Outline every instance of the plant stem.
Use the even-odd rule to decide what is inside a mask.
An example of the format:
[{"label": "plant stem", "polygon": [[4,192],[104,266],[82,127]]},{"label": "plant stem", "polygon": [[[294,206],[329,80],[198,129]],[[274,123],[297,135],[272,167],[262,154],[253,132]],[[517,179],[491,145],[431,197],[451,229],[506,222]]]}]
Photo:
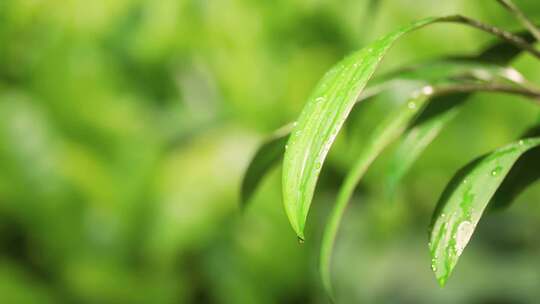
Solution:
[{"label": "plant stem", "polygon": [[512,33],[496,27],[465,16],[459,15],[453,15],[449,16],[442,17],[437,20],[440,22],[448,22],[459,23],[470,26],[491,34],[516,46],[528,52],[536,58],[540,59],[540,52],[525,40],[520,37],[513,34]]},{"label": "plant stem", "polygon": [[434,89],[433,95],[436,96],[446,95],[460,93],[487,92],[497,92],[510,94],[523,96],[529,98],[537,103],[540,103],[540,91],[530,88],[518,87],[509,85],[489,83],[487,84],[463,84],[447,86],[441,86]]},{"label": "plant stem", "polygon": [[535,38],[538,41],[540,41],[540,30],[523,12],[519,7],[512,2],[512,0],[497,0],[498,2],[517,17],[520,22],[524,25]]}]

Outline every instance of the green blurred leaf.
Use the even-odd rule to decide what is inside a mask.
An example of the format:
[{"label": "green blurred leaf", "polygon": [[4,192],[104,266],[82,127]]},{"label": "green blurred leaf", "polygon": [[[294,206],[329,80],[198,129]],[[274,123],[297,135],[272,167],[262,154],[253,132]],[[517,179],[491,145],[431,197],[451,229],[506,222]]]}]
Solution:
[{"label": "green blurred leaf", "polygon": [[243,210],[251,198],[260,182],[271,168],[280,160],[285,149],[285,147],[292,125],[289,124],[277,130],[258,148],[250,162],[244,176],[242,181],[241,192],[240,206]]},{"label": "green blurred leaf", "polygon": [[442,195],[434,214],[429,245],[432,257],[432,268],[440,284],[444,285],[449,277],[465,247],[469,241],[487,205],[515,163],[524,153],[540,144],[540,136],[523,140],[506,146],[475,160],[460,170],[450,182]]}]

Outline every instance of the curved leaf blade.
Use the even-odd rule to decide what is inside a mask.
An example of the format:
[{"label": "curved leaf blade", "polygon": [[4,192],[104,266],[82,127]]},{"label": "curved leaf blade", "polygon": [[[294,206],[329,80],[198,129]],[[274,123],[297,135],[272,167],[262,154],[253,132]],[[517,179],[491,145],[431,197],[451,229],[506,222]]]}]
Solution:
[{"label": "curved leaf blade", "polygon": [[[490,204],[490,210],[499,210],[509,207],[519,195],[531,185],[540,180],[540,171],[537,166],[540,162],[540,147],[536,147],[524,153],[516,163],[508,174],[504,181],[496,192]],[[538,119],[538,123],[527,131],[521,138],[534,137],[540,136],[540,116]]]},{"label": "curved leaf blade", "polygon": [[440,284],[444,286],[464,249],[468,243],[483,213],[494,194],[501,184],[516,161],[520,158],[522,154],[540,144],[540,136],[523,140],[506,146],[475,160],[458,172],[449,184],[442,195],[434,214],[429,245],[432,257],[432,268]]},{"label": "curved leaf blade", "polygon": [[524,153],[520,159],[516,163],[492,198],[489,208],[489,211],[501,210],[510,206],[519,196],[523,192],[532,185],[540,180],[540,172],[539,168],[540,158],[540,147],[536,147]]},{"label": "curved leaf blade", "polygon": [[240,204],[241,209],[245,209],[248,203],[251,199],[257,187],[269,170],[275,166],[282,157],[292,125],[287,125],[275,131],[259,148],[258,148],[248,166],[243,178],[241,187]]},{"label": "curved leaf blade", "polygon": [[338,64],[327,73],[318,84],[303,110],[295,126],[288,143],[288,148],[285,153],[283,172],[283,196],[285,209],[292,227],[300,239],[304,239],[304,228],[307,217],[320,171],[330,147],[362,90],[375,71],[382,58],[395,41],[404,34],[436,21],[439,18],[428,18],[413,23],[376,41],[369,46],[351,55]]},{"label": "curved leaf blade", "polygon": [[375,129],[363,148],[359,156],[351,169],[339,191],[337,201],[324,232],[321,249],[320,264],[320,269],[323,285],[329,294],[332,294],[330,267],[332,252],[333,247],[338,228],[346,206],[351,197],[358,182],[373,162],[382,151],[398,137],[404,132],[408,125],[424,108],[429,101],[429,97],[433,93],[433,89],[428,85],[423,91],[401,105],[387,116]]}]

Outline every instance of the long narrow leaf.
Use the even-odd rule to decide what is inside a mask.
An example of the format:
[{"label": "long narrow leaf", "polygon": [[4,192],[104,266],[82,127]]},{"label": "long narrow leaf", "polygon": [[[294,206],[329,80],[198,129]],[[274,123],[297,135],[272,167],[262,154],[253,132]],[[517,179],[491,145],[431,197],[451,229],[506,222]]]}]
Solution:
[{"label": "long narrow leaf", "polygon": [[434,214],[429,245],[432,257],[432,268],[441,286],[445,284],[473,233],[486,207],[514,164],[522,154],[540,144],[540,137],[521,140],[499,149],[474,161],[459,171],[449,184],[442,195]]},{"label": "long narrow leaf", "polygon": [[350,199],[359,180],[379,154],[404,131],[413,118],[423,109],[428,101],[432,91],[432,87],[427,87],[424,91],[403,104],[393,112],[388,115],[374,131],[361,152],[346,178],[339,192],[336,204],[333,210],[324,232],[321,250],[320,264],[320,268],[323,284],[328,293],[332,294],[330,270],[330,264],[332,251],[336,233],[338,229],[345,207]]},{"label": "long narrow leaf", "polygon": [[285,210],[292,226],[300,240],[304,238],[304,227],[318,177],[327,154],[335,138],[365,85],[375,71],[383,56],[395,41],[404,34],[436,21],[438,18],[429,18],[411,24],[376,41],[369,46],[349,56],[329,71],[318,84],[302,112],[289,139],[288,148],[285,153],[283,172],[283,194]]}]

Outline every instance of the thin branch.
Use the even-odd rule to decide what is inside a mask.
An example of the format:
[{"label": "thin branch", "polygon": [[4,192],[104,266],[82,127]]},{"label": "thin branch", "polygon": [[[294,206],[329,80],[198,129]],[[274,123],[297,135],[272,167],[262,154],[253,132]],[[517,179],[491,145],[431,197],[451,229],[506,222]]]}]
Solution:
[{"label": "thin branch", "polygon": [[529,88],[519,87],[508,85],[494,83],[480,84],[471,83],[469,84],[459,84],[455,85],[441,86],[434,88],[433,93],[434,96],[446,95],[450,94],[461,93],[486,92],[497,92],[518,95],[526,97],[540,104],[540,91]]},{"label": "thin branch", "polygon": [[532,55],[539,59],[540,59],[540,52],[525,40],[520,37],[513,34],[512,33],[496,27],[465,16],[459,15],[454,15],[450,16],[442,17],[436,21],[444,22],[448,22],[459,23],[473,27],[496,36],[528,52]]},{"label": "thin branch", "polygon": [[524,25],[535,38],[538,41],[540,41],[540,30],[523,12],[519,7],[512,2],[512,0],[497,0],[500,4],[516,16],[520,22]]}]

